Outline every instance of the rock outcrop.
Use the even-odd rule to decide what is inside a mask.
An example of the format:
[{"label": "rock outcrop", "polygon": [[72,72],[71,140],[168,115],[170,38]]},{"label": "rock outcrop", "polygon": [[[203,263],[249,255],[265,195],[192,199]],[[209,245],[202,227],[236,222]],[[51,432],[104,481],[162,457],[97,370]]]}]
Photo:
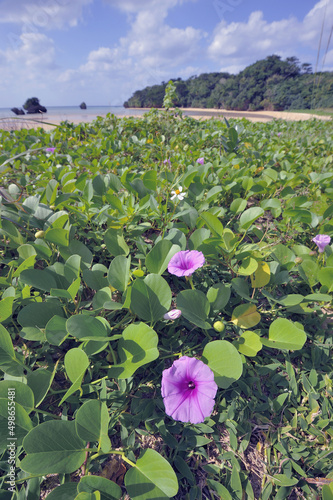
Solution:
[{"label": "rock outcrop", "polygon": [[30,105],[27,110],[27,114],[45,113],[47,112],[47,109],[43,106],[39,104],[35,104],[37,105]]},{"label": "rock outcrop", "polygon": [[11,109],[11,110],[14,114],[19,115],[25,115],[25,111],[24,113],[23,109],[20,109],[16,107],[12,108]]},{"label": "rock outcrop", "polygon": [[80,105],[80,108],[83,109],[87,109],[86,103],[84,102],[83,101]]}]

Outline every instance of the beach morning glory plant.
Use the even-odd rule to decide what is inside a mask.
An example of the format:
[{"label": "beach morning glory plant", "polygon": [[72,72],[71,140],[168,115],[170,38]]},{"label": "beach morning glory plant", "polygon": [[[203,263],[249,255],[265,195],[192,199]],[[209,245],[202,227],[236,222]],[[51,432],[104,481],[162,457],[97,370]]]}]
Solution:
[{"label": "beach morning glory plant", "polygon": [[165,407],[166,414],[176,420],[197,424],[204,422],[205,418],[210,416],[214,408],[215,400],[214,400],[218,387],[214,380],[214,375],[212,371],[206,364],[199,360],[184,356],[174,362],[171,367],[163,371],[162,378],[162,387],[161,391]]},{"label": "beach morning glory plant", "polygon": [[205,264],[205,258],[202,252],[195,250],[178,251],[170,260],[168,265],[168,269],[169,273],[180,277],[183,276],[191,276],[194,272],[196,270],[201,267]]},{"label": "beach morning glory plant", "polygon": [[320,234],[315,237],[311,240],[318,246],[319,252],[319,253],[323,253],[326,246],[330,244],[331,239],[330,236],[322,234]]},{"label": "beach morning glory plant", "polygon": [[204,163],[204,159],[205,158],[201,157],[197,159],[197,163],[201,164],[202,166]]}]

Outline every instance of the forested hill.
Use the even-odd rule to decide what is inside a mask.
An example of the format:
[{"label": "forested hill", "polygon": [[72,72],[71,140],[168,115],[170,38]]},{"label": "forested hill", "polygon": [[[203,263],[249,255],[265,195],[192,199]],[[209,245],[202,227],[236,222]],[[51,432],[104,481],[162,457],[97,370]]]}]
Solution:
[{"label": "forested hill", "polygon": [[[249,66],[236,75],[218,72],[201,74],[200,76],[193,76],[186,80],[180,78],[172,79],[176,87],[178,100],[173,103],[178,107],[205,108],[220,108],[234,110],[281,110],[296,109],[333,108],[333,72],[324,72],[313,74],[311,65],[306,63],[301,64],[296,57],[290,57],[285,60],[281,60],[280,56],[272,55]],[[124,103],[124,107],[162,107],[165,90],[167,83],[163,82],[159,85],[155,85],[136,91],[130,99]]]}]

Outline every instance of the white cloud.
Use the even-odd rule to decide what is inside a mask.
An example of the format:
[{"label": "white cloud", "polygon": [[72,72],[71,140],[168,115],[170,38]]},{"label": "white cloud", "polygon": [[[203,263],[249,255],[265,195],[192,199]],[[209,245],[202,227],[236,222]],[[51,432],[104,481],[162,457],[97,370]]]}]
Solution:
[{"label": "white cloud", "polygon": [[23,31],[28,32],[35,32],[40,29],[50,30],[55,28],[60,29],[67,26],[72,27],[77,25],[82,18],[84,7],[92,3],[94,0],[10,0],[3,0],[1,3],[1,10],[0,23],[11,23],[18,24],[22,26]]},{"label": "white cloud", "polygon": [[247,22],[235,22],[227,23],[224,19],[219,23],[213,34],[213,38],[208,48],[207,53],[212,60],[219,62],[220,68],[224,71],[228,71],[232,68],[239,70],[254,62],[254,53],[256,61],[274,53],[284,57],[298,55],[296,47],[307,47],[312,50],[318,47],[320,33],[324,16],[326,16],[326,23],[324,27],[323,40],[327,40],[331,26],[329,22],[333,17],[333,0],[320,0],[302,21],[294,17],[271,22],[266,21],[262,12],[258,11],[251,13]]}]

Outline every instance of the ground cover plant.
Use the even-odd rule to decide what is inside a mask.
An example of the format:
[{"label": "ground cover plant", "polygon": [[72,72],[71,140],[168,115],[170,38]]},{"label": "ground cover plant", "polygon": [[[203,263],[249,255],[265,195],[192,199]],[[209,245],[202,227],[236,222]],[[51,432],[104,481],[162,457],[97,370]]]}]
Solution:
[{"label": "ground cover plant", "polygon": [[109,117],[86,124],[63,123],[52,131],[34,130],[0,131],[1,214],[0,387],[1,458],[0,499],[163,499],[308,499],[333,499],[332,444],[333,426],[332,417],[333,167],[333,123],[314,120],[296,123],[279,121],[263,124],[242,120],[226,122],[219,120],[197,121],[170,110],[149,112],[142,119]]}]

